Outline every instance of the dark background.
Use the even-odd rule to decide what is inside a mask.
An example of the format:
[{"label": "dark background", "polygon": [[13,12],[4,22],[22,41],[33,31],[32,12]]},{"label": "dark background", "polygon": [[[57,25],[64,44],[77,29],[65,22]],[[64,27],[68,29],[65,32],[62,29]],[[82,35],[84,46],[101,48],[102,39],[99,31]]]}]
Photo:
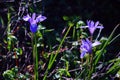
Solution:
[{"label": "dark background", "polygon": [[[47,20],[45,21],[45,25],[49,28],[54,28],[57,30],[55,31],[61,32],[61,31],[65,26],[65,22],[62,17],[65,16],[80,16],[83,21],[89,20],[100,21],[100,23],[102,23],[105,28],[104,27],[103,33],[109,35],[115,26],[119,23],[120,23],[120,0],[88,0],[42,0],[41,2],[38,0],[28,0],[31,3],[37,1],[38,1],[38,3],[28,6],[31,7],[35,10],[34,11],[40,12],[38,11],[42,11],[42,14],[46,16],[47,16]],[[27,0],[4,0],[2,1],[0,1],[0,17],[1,15],[4,20],[6,23],[7,21],[7,19],[6,14],[8,10],[8,7],[12,6],[15,10],[17,12],[18,12],[20,4],[21,1],[23,2],[27,2]],[[120,29],[116,31],[118,32],[117,33],[120,31]]]},{"label": "dark background", "polygon": [[45,14],[48,18],[48,22],[50,22],[50,26],[52,25],[56,28],[62,27],[62,25],[59,25],[64,22],[62,19],[62,17],[63,15],[72,16],[74,15],[81,16],[82,20],[86,21],[85,22],[90,19],[90,20],[99,21],[103,24],[105,28],[104,29],[103,31],[106,35],[106,31],[109,35],[110,34],[114,27],[119,23],[120,23],[120,0],[103,0],[105,1],[99,0],[42,0],[44,1],[45,9],[44,7]]}]

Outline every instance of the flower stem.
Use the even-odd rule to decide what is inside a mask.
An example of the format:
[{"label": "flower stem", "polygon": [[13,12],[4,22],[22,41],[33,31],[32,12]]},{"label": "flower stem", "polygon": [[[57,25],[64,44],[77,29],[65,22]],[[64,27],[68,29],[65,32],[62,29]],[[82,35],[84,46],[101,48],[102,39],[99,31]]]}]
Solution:
[{"label": "flower stem", "polygon": [[33,44],[32,42],[33,46],[33,57],[34,69],[34,80],[38,80],[38,58],[37,47],[36,34],[33,34]]},{"label": "flower stem", "polygon": [[[92,68],[93,56],[93,51],[91,51],[90,58],[90,70]],[[90,39],[91,43],[93,39],[93,36],[91,36]]]},{"label": "flower stem", "polygon": [[15,58],[16,65],[18,68],[18,63],[17,54],[18,53],[14,52]]},{"label": "flower stem", "polygon": [[[93,54],[94,56],[93,51],[91,51],[90,58],[90,67],[88,77],[88,79],[91,79],[91,77],[93,70]],[[93,36],[91,35],[90,40],[92,43],[93,37]]]}]

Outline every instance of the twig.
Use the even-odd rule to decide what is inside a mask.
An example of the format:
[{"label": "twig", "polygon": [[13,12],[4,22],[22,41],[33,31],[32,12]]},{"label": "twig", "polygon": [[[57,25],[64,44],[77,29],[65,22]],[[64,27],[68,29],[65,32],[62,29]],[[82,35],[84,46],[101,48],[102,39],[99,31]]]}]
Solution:
[{"label": "twig", "polygon": [[81,67],[76,69],[70,70],[69,71],[69,72],[73,72],[79,70],[81,70]]}]

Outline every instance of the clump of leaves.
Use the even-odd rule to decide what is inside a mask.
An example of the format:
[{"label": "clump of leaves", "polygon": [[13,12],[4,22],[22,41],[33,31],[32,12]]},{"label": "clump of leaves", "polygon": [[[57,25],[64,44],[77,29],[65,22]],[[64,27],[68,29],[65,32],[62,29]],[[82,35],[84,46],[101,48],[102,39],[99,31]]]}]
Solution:
[{"label": "clump of leaves", "polygon": [[21,80],[25,79],[29,79],[30,77],[29,73],[26,73],[25,75],[21,73],[20,74],[17,66],[15,66],[15,67],[9,70],[7,70],[3,72],[3,76],[5,80],[13,80],[17,79]]}]

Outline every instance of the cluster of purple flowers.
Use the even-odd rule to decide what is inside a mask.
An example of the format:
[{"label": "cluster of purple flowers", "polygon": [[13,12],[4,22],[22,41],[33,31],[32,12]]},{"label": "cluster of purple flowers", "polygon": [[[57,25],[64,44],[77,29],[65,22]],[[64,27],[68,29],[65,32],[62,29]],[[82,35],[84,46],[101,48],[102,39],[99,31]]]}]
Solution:
[{"label": "cluster of purple flowers", "polygon": [[[91,54],[92,54],[92,47],[102,44],[98,41],[95,41],[93,44],[92,41],[91,41],[88,39],[82,39],[80,48],[81,52],[80,58],[83,58],[84,57],[86,53]],[[103,26],[99,25],[99,24],[98,20],[97,22],[89,21],[87,21],[87,26],[82,26],[82,28],[86,28],[87,27],[88,28],[91,35],[92,37],[94,32],[97,28],[99,29],[103,29]]]},{"label": "cluster of purple flowers", "polygon": [[[44,21],[46,18],[45,16],[40,15],[36,17],[36,14],[34,13],[33,13],[31,18],[29,14],[28,14],[25,16],[23,18],[24,21],[29,21],[30,25],[30,28],[31,32],[36,33],[34,32],[38,32],[37,31],[38,26],[37,23],[40,22]],[[82,41],[82,43],[80,48],[81,52],[80,58],[83,58],[84,57],[86,53],[92,54],[92,47],[99,45],[100,45],[100,42],[99,41],[95,41],[93,44],[92,41],[91,41],[88,39],[82,39],[81,43]],[[87,21],[87,26],[83,26],[80,28],[86,28],[87,27],[88,28],[91,35],[92,37],[93,35],[93,34],[97,28],[99,29],[103,29],[103,26],[99,25],[99,24],[98,20],[97,22],[89,21],[91,20]]]}]

